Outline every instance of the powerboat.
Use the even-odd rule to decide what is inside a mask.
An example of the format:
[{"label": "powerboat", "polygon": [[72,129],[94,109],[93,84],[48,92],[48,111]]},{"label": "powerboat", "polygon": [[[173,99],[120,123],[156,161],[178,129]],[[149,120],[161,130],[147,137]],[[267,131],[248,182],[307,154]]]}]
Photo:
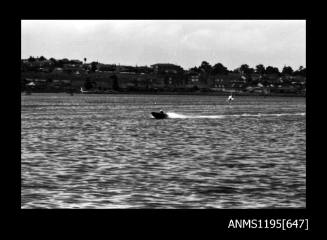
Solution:
[{"label": "powerboat", "polygon": [[151,112],[152,116],[157,119],[164,119],[168,118],[168,115],[162,111],[158,112]]}]

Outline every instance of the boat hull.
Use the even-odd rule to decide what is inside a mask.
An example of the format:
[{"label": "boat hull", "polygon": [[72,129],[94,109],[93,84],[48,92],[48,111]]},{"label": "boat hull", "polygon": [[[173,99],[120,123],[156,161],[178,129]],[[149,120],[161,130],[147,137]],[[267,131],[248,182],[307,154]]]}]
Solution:
[{"label": "boat hull", "polygon": [[168,115],[165,113],[151,112],[152,116],[157,119],[164,119],[168,118]]}]

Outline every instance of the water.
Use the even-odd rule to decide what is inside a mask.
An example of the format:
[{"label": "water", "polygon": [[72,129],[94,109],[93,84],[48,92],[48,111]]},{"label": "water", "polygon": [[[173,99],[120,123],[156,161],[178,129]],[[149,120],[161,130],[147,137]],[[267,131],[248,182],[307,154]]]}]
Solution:
[{"label": "water", "polygon": [[[229,106],[225,97],[205,96],[108,95],[33,94],[29,96],[22,96],[21,109],[21,208],[306,208],[306,175],[305,98],[267,97],[236,97],[234,102]],[[153,119],[149,113],[161,109],[168,111],[169,119],[161,120]]]}]

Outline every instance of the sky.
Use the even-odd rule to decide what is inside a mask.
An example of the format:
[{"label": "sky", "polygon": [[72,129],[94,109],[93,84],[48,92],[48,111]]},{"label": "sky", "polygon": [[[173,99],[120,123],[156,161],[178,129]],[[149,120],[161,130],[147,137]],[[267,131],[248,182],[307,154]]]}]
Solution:
[{"label": "sky", "polygon": [[47,58],[52,58],[60,59],[65,58],[82,60],[87,57],[87,62],[98,61],[102,63],[138,66],[151,65],[157,63],[171,63],[179,65],[186,69],[200,65],[202,61],[206,61],[213,65],[220,62],[229,69],[233,70],[242,64],[246,64],[254,68],[257,64],[270,65],[282,69],[285,65],[290,66],[295,70],[302,66],[306,67],[306,20],[21,20],[21,58],[43,56]]}]

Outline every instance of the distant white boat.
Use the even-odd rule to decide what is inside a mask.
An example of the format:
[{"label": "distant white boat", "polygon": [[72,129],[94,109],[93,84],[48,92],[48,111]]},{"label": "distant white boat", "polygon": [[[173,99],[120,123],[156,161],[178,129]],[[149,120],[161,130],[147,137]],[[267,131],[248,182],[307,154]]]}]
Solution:
[{"label": "distant white boat", "polygon": [[232,95],[230,95],[227,100],[230,104],[234,99]]},{"label": "distant white boat", "polygon": [[81,86],[80,91],[82,94],[86,93],[90,93],[90,91],[84,91],[82,87]]}]

